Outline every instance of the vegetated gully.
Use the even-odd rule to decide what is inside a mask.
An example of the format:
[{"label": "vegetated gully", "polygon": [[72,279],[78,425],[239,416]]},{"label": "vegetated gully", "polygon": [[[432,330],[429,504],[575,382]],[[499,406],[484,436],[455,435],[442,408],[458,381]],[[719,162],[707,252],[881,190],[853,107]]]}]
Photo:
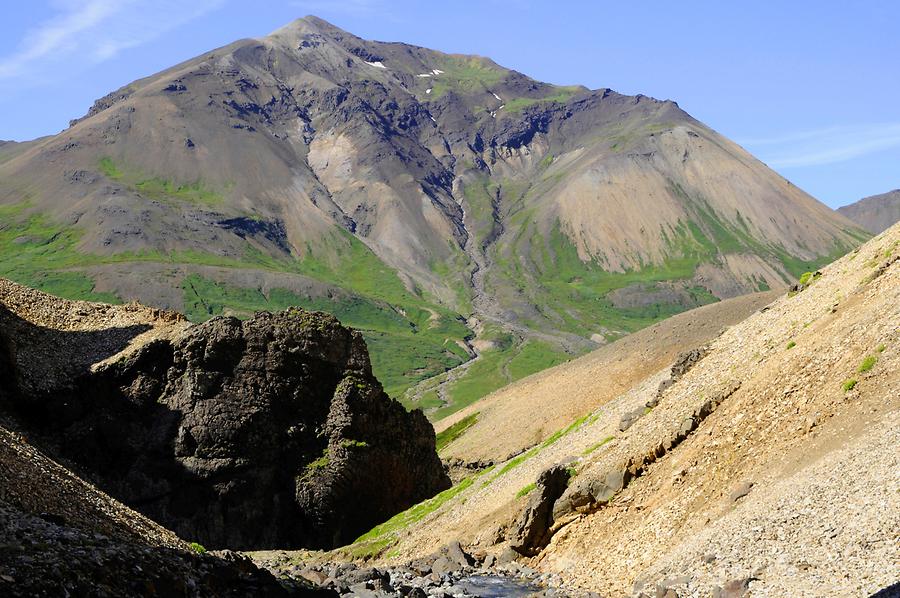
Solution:
[{"label": "vegetated gully", "polygon": [[[491,210],[492,220],[490,232],[480,242],[473,232],[474,227],[467,220],[469,213],[461,190],[463,183],[460,177],[453,184],[454,191],[453,196],[462,211],[461,225],[466,237],[463,250],[472,265],[469,280],[472,293],[472,313],[466,324],[476,336],[486,323],[494,324],[515,338],[515,345],[519,346],[529,338],[538,338],[554,344],[561,344],[570,352],[574,350],[570,345],[570,340],[531,329],[518,323],[504,315],[504,310],[495,297],[486,291],[485,278],[488,269],[493,263],[488,251],[504,232],[501,210],[503,187],[499,184],[491,198]],[[442,408],[450,405],[452,399],[448,393],[454,382],[464,376],[470,367],[483,356],[477,344],[468,339],[464,343],[471,358],[439,375],[435,384],[435,378],[425,379],[409,391],[409,398],[415,402],[421,400],[425,393],[431,391],[436,392]],[[509,374],[504,371],[507,380],[511,382]]]}]

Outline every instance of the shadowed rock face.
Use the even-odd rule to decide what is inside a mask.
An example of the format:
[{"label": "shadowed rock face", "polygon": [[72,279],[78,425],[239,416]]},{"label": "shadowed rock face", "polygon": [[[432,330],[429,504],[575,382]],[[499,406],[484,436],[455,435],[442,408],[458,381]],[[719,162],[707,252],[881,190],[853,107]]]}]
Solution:
[{"label": "shadowed rock face", "polygon": [[57,346],[71,352],[81,340],[102,346],[103,337],[117,338],[122,328],[88,332],[66,332],[35,326],[0,306],[0,327],[7,338],[0,353],[0,368],[9,361],[19,392],[13,397],[2,396],[4,409],[18,416],[29,431],[48,439],[57,453],[81,467],[103,489],[186,538],[213,548],[330,547],[347,542],[393,514],[449,486],[434,447],[434,431],[420,411],[409,413],[386,395],[372,373],[363,337],[326,315],[294,309],[277,314],[261,313],[246,321],[221,317],[191,328],[173,340],[154,339],[122,358],[59,376],[45,374],[36,382],[28,364],[12,356],[43,349],[48,363],[66,363]]}]

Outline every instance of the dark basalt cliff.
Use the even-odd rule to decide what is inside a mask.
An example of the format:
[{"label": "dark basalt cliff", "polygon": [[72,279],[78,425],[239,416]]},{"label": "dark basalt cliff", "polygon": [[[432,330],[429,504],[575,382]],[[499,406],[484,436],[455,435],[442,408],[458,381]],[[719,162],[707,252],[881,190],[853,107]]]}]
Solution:
[{"label": "dark basalt cliff", "polygon": [[364,339],[329,315],[293,309],[278,314],[260,313],[246,321],[219,317],[170,337],[153,338],[112,358],[149,327],[134,326],[82,331],[58,330],[22,318],[0,303],[0,397],[2,408],[47,448],[117,498],[181,535],[211,548],[331,547],[347,542],[397,512],[450,486],[434,448],[434,431],[420,411],[409,412],[386,395],[372,374]]}]

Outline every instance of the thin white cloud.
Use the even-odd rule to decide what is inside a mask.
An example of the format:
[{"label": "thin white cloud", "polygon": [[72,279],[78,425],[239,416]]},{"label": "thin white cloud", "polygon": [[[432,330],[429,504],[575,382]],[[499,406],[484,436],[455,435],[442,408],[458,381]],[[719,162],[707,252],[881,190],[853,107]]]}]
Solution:
[{"label": "thin white cloud", "polygon": [[24,34],[15,52],[0,58],[0,81],[33,82],[75,72],[85,67],[111,59],[126,49],[139,46],[222,5],[227,0],[192,0],[188,2],[173,0],[58,0],[52,4],[55,14]]},{"label": "thin white cloud", "polygon": [[766,138],[744,139],[739,142],[773,168],[792,168],[824,165],[842,162],[866,155],[894,148],[900,146],[900,123],[882,123],[847,126],[834,126],[815,130],[794,132]]}]

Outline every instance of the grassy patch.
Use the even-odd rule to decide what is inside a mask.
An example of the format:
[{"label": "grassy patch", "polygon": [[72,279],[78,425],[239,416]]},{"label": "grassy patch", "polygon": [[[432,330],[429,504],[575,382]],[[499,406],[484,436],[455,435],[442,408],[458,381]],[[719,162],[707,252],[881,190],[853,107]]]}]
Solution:
[{"label": "grassy patch", "polygon": [[540,446],[541,449],[551,446],[586,422],[591,417],[591,413],[578,419],[564,429],[559,430],[543,441]]},{"label": "grassy patch", "polygon": [[446,416],[472,403],[498,389],[526,376],[563,362],[569,357],[564,352],[548,343],[536,340],[528,340],[518,345],[512,344],[512,338],[504,335],[498,348],[485,350],[477,361],[469,366],[465,374],[453,382],[446,391],[450,401],[448,405],[432,413],[431,417],[436,420]]},{"label": "grassy patch", "polygon": [[842,384],[842,388],[844,392],[848,392],[852,390],[857,386],[858,382],[856,379],[848,379]]},{"label": "grassy patch", "polygon": [[436,448],[439,453],[447,446],[462,435],[466,430],[476,423],[479,413],[476,412],[458,421],[436,435]]},{"label": "grassy patch", "polygon": [[537,104],[556,103],[565,103],[579,90],[579,86],[563,86],[561,87],[555,87],[552,94],[539,98],[516,98],[506,101],[504,110],[513,114],[518,113],[529,107]]},{"label": "grassy patch", "polygon": [[113,180],[120,180],[124,175],[123,173],[110,157],[104,157],[99,160],[98,166],[101,172],[105,176]]},{"label": "grassy patch", "polygon": [[808,285],[817,280],[821,277],[821,273],[817,272],[807,271],[802,274],[798,279],[798,283],[802,285]]},{"label": "grassy patch", "polygon": [[874,355],[870,355],[865,358],[857,369],[858,373],[864,373],[870,371],[874,367],[876,363],[878,358]]},{"label": "grassy patch", "polygon": [[538,453],[541,447],[540,446],[536,446],[511,459],[494,475],[490,478],[486,484],[490,484],[498,478],[519,466],[522,463]]},{"label": "grassy patch", "polygon": [[885,344],[881,344],[877,347],[876,351],[879,353],[881,353],[885,351],[886,350],[886,346]]},{"label": "grassy patch", "polygon": [[582,453],[583,457],[589,455],[600,448],[614,439],[614,436],[609,436],[585,449]]},{"label": "grassy patch", "polygon": [[445,72],[430,79],[429,84],[432,89],[431,98],[438,99],[449,91],[465,94],[484,90],[485,91],[501,82],[506,76],[506,71],[484,58],[465,56],[446,56],[436,68]]},{"label": "grassy patch", "polygon": [[518,491],[516,495],[516,499],[526,496],[536,488],[536,483],[530,483]]},{"label": "grassy patch", "polygon": [[192,542],[188,545],[192,551],[198,554],[203,554],[207,552],[207,549],[202,545],[196,542]]},{"label": "grassy patch", "polygon": [[223,199],[221,194],[208,188],[202,183],[198,181],[192,183],[180,184],[171,180],[156,178],[151,178],[137,182],[134,186],[137,192],[149,198],[159,200],[175,199],[181,201],[214,206],[222,203]]},{"label": "grassy patch", "polygon": [[70,299],[119,303],[119,299],[114,294],[96,292],[94,281],[85,274],[73,269],[99,260],[78,252],[73,248],[79,236],[73,229],[57,226],[44,216],[27,214],[28,203],[9,206],[0,206],[0,276],[54,295]]},{"label": "grassy patch", "polygon": [[98,168],[103,175],[110,179],[121,183],[136,193],[153,200],[160,201],[176,201],[209,206],[215,206],[221,204],[224,199],[220,193],[201,181],[183,182],[157,177],[149,177],[134,169],[115,162],[111,157],[102,157],[98,163]]},{"label": "grassy patch", "polygon": [[788,349],[788,350],[793,348],[796,346],[796,342],[792,340],[787,343],[786,349]]},{"label": "grassy patch", "polygon": [[396,541],[396,533],[434,512],[444,504],[468,488],[473,484],[474,478],[469,477],[450,488],[429,499],[417,504],[398,514],[359,537],[354,542],[347,550],[351,551],[356,550],[362,551],[362,555],[377,555]]},{"label": "grassy patch", "polygon": [[368,448],[369,446],[368,442],[351,439],[343,439],[340,444],[344,448]]},{"label": "grassy patch", "polygon": [[396,541],[395,535],[388,535],[380,538],[358,542],[336,551],[353,559],[367,559],[376,557],[382,554],[385,550],[393,545]]},{"label": "grassy patch", "polygon": [[305,467],[308,472],[326,468],[330,462],[330,457],[326,449],[322,456],[311,462]]},{"label": "grassy patch", "polygon": [[535,340],[529,340],[522,345],[517,353],[512,356],[507,365],[510,383],[516,381],[527,376],[567,361],[570,357],[554,346],[544,342]]}]

